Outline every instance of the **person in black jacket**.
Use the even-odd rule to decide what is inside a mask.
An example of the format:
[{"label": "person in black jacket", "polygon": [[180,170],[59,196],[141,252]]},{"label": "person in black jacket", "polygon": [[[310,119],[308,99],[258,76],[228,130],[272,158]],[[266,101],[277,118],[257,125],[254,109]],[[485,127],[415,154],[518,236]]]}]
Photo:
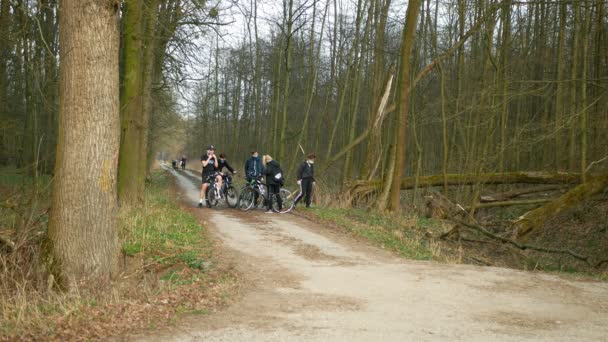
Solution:
[{"label": "person in black jacket", "polygon": [[266,213],[272,213],[272,199],[275,195],[278,203],[279,211],[282,207],[282,201],[279,194],[280,192],[280,188],[283,184],[282,170],[279,163],[272,159],[271,155],[264,155],[262,160],[265,168],[266,182],[267,187],[268,191],[268,199],[266,203],[267,209]]},{"label": "person in black jacket", "polygon": [[304,197],[307,209],[311,205],[313,185],[316,183],[314,176],[314,163],[316,156],[313,152],[307,156],[307,160],[300,165],[297,170],[297,183],[300,185],[301,189],[300,193],[296,199],[295,198],[294,206]]},{"label": "person in black jacket", "polygon": [[217,171],[222,172],[224,167],[228,169],[232,174],[236,174],[238,172],[233,168],[232,168],[228,162],[224,153],[223,153],[219,155],[218,166]]},{"label": "person in black jacket", "polygon": [[[202,172],[202,183],[198,206],[201,208],[203,207],[203,202],[206,202],[207,207],[211,207],[210,203],[206,197],[206,191],[210,184],[210,178],[215,176],[217,181],[216,170],[219,166],[217,157],[215,154],[215,147],[211,145],[207,147],[206,153],[201,156]],[[222,177],[219,177],[220,182]]]}]

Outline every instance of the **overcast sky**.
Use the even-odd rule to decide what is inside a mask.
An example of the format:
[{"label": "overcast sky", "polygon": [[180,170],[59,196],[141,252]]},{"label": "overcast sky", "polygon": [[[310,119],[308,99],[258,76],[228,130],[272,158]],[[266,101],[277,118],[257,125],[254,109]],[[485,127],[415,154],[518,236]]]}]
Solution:
[{"label": "overcast sky", "polygon": [[[283,9],[282,0],[218,0],[219,20],[223,25],[217,26],[217,34],[212,30],[207,30],[207,33],[196,40],[198,51],[196,61],[192,60],[186,69],[189,76],[192,80],[206,78],[209,72],[209,63],[213,63],[210,52],[214,51],[217,38],[220,49],[237,48],[244,40],[248,40],[248,19],[253,9],[253,1],[257,2],[258,18],[258,34],[260,38],[269,37],[272,28],[276,29],[282,17]],[[298,3],[306,3],[310,6],[316,1],[317,15],[319,22],[326,5],[327,1],[331,1],[328,10],[328,22],[333,22],[333,1],[337,1],[338,11],[349,16],[354,20],[357,0],[293,0],[295,9]],[[193,91],[197,81],[188,81],[179,88],[182,98],[178,100],[183,112],[192,112]],[[391,6],[391,12],[389,16],[389,21],[395,23],[401,23],[405,15],[407,0],[393,0]],[[326,24],[323,39],[327,39],[328,24]],[[312,16],[312,8],[309,8],[305,15]],[[252,19],[249,23],[252,34],[254,29]],[[316,28],[318,34],[320,34],[320,22]]]}]

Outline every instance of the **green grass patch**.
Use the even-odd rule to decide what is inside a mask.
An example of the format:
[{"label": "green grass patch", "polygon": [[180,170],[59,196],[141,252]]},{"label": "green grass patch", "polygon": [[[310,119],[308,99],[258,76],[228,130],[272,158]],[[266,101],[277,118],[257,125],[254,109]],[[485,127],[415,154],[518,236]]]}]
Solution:
[{"label": "green grass patch", "polygon": [[24,187],[28,189],[31,189],[33,185],[37,185],[39,187],[46,187],[50,184],[52,180],[52,176],[44,174],[35,178],[33,174],[26,172],[25,170],[12,168],[0,168],[0,186],[4,187],[8,187],[15,188]]},{"label": "green grass patch", "polygon": [[29,236],[26,244],[20,244],[22,250],[11,254],[0,254],[0,283],[8,285],[0,287],[0,340],[69,340],[118,336],[125,333],[166,325],[168,320],[174,322],[182,313],[205,314],[213,307],[225,303],[225,293],[232,293],[237,283],[236,273],[216,265],[212,261],[212,243],[196,218],[176,204],[175,195],[170,189],[170,176],[160,171],[153,173],[151,180],[146,184],[145,197],[140,206],[120,208],[119,228],[125,267],[118,273],[113,291],[64,292],[47,289],[45,273],[40,261],[40,245],[45,235],[48,218],[46,212],[50,205],[51,177],[40,177],[37,182],[19,170],[0,169],[0,230],[11,232],[27,227]]},{"label": "green grass patch", "polygon": [[162,172],[155,172],[146,188],[145,201],[141,208],[123,208],[121,212],[121,230],[123,237],[122,251],[129,256],[141,256],[148,263],[157,263],[166,265],[177,264],[182,264],[193,269],[205,270],[205,262],[211,257],[211,244],[204,234],[204,228],[198,224],[197,219],[189,213],[183,210],[174,202],[168,189],[168,182],[167,175]]},{"label": "green grass patch", "polygon": [[[321,219],[333,222],[342,228],[358,236],[366,238],[379,246],[396,252],[400,255],[407,258],[419,260],[428,260],[433,259],[433,254],[427,242],[422,238],[421,234],[412,223],[412,217],[389,215],[365,211],[365,210],[350,208],[314,207],[309,212]],[[429,221],[424,221],[427,226],[435,222]]]}]

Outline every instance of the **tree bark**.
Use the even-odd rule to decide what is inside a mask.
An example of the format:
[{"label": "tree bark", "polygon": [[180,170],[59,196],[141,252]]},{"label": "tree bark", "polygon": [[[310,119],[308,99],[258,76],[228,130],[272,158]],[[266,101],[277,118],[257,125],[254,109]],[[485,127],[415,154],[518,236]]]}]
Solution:
[{"label": "tree bark", "polygon": [[126,10],[124,15],[123,48],[122,56],[123,60],[124,76],[120,99],[121,105],[121,141],[118,180],[118,194],[121,202],[131,204],[140,203],[143,197],[143,182],[139,176],[140,168],[141,133],[143,129],[142,116],[143,103],[142,98],[142,74],[143,68],[142,57],[142,0],[127,0],[125,4]]},{"label": "tree bark", "polygon": [[52,210],[50,216],[48,235],[50,264],[50,270],[65,288],[74,290],[81,285],[103,287],[118,268],[119,243],[117,232],[117,168],[120,133],[119,110],[119,83],[118,54],[119,42],[118,19],[118,1],[65,0],[60,2],[60,122]]},{"label": "tree bark", "polygon": [[150,120],[152,113],[152,86],[156,78],[155,70],[156,58],[156,39],[155,35],[157,23],[158,8],[158,0],[146,0],[145,21],[145,46],[143,64],[142,87],[142,128],[140,132],[139,168],[138,173],[139,180],[138,183],[139,188],[138,193],[143,193],[145,190],[145,181],[149,168],[150,164],[148,140],[149,140]]},{"label": "tree bark", "polygon": [[287,112],[289,103],[290,81],[292,45],[292,36],[293,34],[292,29],[294,21],[293,20],[293,0],[289,0],[287,15],[288,15],[286,32],[285,63],[285,83],[283,95],[283,107],[281,121],[281,126],[279,142],[279,160],[282,161],[285,159],[285,151],[286,137],[288,118]]},{"label": "tree bark", "polygon": [[388,210],[395,212],[401,211],[400,202],[401,179],[403,174],[405,155],[407,120],[407,115],[409,107],[410,69],[410,57],[412,49],[418,14],[420,7],[420,0],[409,0],[406,13],[406,19],[403,31],[401,54],[400,84],[399,105],[399,113],[397,123],[395,127],[396,133],[395,166],[390,195],[390,201],[388,206]]},{"label": "tree bark", "polygon": [[8,105],[8,77],[7,70],[10,52],[10,34],[9,27],[10,19],[9,12],[10,2],[7,0],[2,0],[0,3],[0,27],[2,27],[3,32],[0,36],[0,128],[2,133],[0,140],[0,163],[3,159],[10,160],[10,151],[7,151],[9,143],[8,139],[9,135],[8,133],[9,129],[7,121]]},{"label": "tree bark", "polygon": [[563,101],[564,97],[564,84],[563,80],[565,59],[565,36],[566,14],[566,2],[561,2],[559,10],[558,56],[557,73],[557,82],[555,98],[555,106],[554,110],[555,114],[554,125],[555,125],[554,138],[554,156],[555,170],[559,172],[562,165],[561,148],[562,140],[561,138],[562,134],[564,107]]}]

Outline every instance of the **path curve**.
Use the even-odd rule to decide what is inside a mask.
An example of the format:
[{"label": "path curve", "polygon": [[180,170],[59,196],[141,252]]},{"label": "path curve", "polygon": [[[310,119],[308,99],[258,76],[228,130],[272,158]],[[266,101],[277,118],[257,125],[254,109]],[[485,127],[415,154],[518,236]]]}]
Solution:
[{"label": "path curve", "polygon": [[[183,327],[145,340],[170,341],[491,341],[608,341],[608,283],[577,281],[547,274],[526,272],[502,268],[444,264],[404,260],[292,215],[266,214],[261,211],[244,213],[228,209],[200,209],[197,215],[206,220],[207,224],[221,242],[250,287],[241,300],[219,313],[190,319]],[[183,195],[188,202],[196,203],[198,198],[197,188],[192,181],[194,174],[186,178],[182,172],[170,171],[176,176]]]}]

